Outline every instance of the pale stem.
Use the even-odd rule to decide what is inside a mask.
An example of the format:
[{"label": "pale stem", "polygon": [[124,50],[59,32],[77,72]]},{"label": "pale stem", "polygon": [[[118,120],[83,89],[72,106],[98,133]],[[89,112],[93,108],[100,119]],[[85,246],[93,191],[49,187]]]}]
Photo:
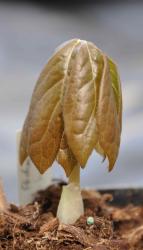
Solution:
[{"label": "pale stem", "polygon": [[76,164],[69,178],[69,183],[67,186],[63,186],[63,188],[57,212],[57,216],[60,222],[66,224],[73,224],[84,212],[83,202],[81,194],[80,185],[80,166]]},{"label": "pale stem", "polygon": [[73,183],[78,186],[80,186],[80,165],[78,164],[76,165],[75,165],[69,177],[69,183]]}]

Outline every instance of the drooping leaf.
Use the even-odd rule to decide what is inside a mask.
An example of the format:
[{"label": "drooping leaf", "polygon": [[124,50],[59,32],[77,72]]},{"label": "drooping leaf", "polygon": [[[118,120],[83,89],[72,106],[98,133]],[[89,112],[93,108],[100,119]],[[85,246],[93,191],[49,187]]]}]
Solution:
[{"label": "drooping leaf", "polygon": [[117,111],[119,119],[120,127],[120,131],[122,128],[122,98],[121,85],[119,75],[117,69],[117,67],[114,62],[110,59],[108,59],[110,69],[111,81],[112,86],[114,93],[116,101]]},{"label": "drooping leaf", "polygon": [[62,137],[61,141],[60,146],[58,153],[57,158],[58,163],[63,167],[67,176],[68,177],[69,177],[74,167],[75,166],[77,165],[77,161],[68,145],[66,137],[64,131]]},{"label": "drooping leaf", "polygon": [[20,159],[21,165],[28,155],[42,174],[49,167],[50,167],[55,159],[63,166],[68,177],[75,166],[79,164],[83,168],[94,148],[103,158],[108,157],[109,163],[109,171],[113,168],[115,162],[118,155],[120,140],[122,117],[122,99],[120,81],[116,66],[113,61],[109,58],[99,49],[92,43],[78,39],[74,39],[59,47],[49,61],[42,72],[34,90],[29,111],[22,132],[20,147]]},{"label": "drooping leaf", "polygon": [[99,145],[99,141],[98,141],[95,146],[95,148],[96,152],[100,154],[103,158],[104,160],[106,157],[106,156],[100,144]]},{"label": "drooping leaf", "polygon": [[99,138],[99,142],[104,152],[108,158],[109,162],[109,169],[110,171],[113,167],[115,163],[118,153],[120,141],[120,123],[117,110],[117,106],[115,94],[111,82],[112,84],[112,79],[110,71],[110,67],[108,62],[108,58],[104,55],[104,66],[100,87],[99,94],[99,98],[97,116],[97,122]]},{"label": "drooping leaf", "polygon": [[28,155],[29,155],[33,162],[37,167],[42,174],[51,164],[52,164],[56,157],[59,147],[61,139],[63,133],[62,110],[62,96],[63,96],[65,80],[67,72],[68,64],[69,59],[74,46],[78,43],[77,39],[71,41],[67,44],[59,51],[52,57],[41,74],[34,91],[32,98],[29,112],[24,125],[21,139],[20,152],[20,159],[21,165]]},{"label": "drooping leaf", "polygon": [[[96,47],[93,43],[89,42],[88,41],[88,46],[90,53],[91,56],[93,69],[96,75],[95,87],[96,99],[96,112],[97,114],[97,109],[99,102],[99,92],[101,80],[102,75],[103,71],[103,63],[104,65],[103,58],[103,53],[97,48]],[[96,126],[96,130],[97,138],[95,142],[95,148],[96,152],[100,154],[103,158],[103,161],[106,157],[106,156],[99,142],[98,135],[99,137],[99,134]],[[98,54],[97,52],[98,50]],[[98,68],[97,66],[98,64]]]},{"label": "drooping leaf", "polygon": [[98,72],[100,68],[102,63],[102,59],[99,55],[98,49],[94,48],[95,56],[94,60],[95,62],[93,65],[93,59],[89,48],[87,42],[81,40],[81,43],[76,45],[73,51],[69,65],[68,73],[66,81],[66,86],[64,99],[63,110],[63,114],[65,131],[69,145],[78,162],[79,162],[82,167],[84,167],[96,143],[97,139],[96,119],[97,97],[97,87],[99,79]]}]

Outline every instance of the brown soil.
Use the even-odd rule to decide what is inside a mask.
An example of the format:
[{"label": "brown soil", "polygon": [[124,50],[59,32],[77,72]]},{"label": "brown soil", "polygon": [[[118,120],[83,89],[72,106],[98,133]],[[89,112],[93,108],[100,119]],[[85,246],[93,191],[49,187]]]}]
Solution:
[{"label": "brown soil", "polygon": [[[95,191],[89,191],[83,190],[82,192],[85,208],[85,214],[73,225],[69,225],[59,224],[58,220],[56,217],[56,212],[61,192],[62,187],[61,183],[50,187],[45,190],[38,193],[33,204],[30,204],[24,207],[18,207],[11,204],[8,210],[0,213],[0,249],[15,250],[26,250],[30,249],[35,250],[112,250],[143,250],[143,206],[135,206],[131,204],[121,208],[109,204],[112,198],[111,194],[101,194]],[[94,225],[91,226],[87,225],[87,216],[93,216],[95,221]]]}]

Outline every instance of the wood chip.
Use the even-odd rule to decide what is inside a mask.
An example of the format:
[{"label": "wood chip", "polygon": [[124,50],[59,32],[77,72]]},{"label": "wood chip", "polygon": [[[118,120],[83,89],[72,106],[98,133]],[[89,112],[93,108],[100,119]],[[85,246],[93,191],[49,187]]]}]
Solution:
[{"label": "wood chip", "polygon": [[45,234],[46,232],[53,231],[57,228],[59,223],[57,218],[53,218],[55,219],[51,219],[48,223],[46,223],[42,226],[41,226],[40,230],[40,234]]},{"label": "wood chip", "polygon": [[87,239],[86,235],[85,235],[83,230],[74,226],[70,225],[60,224],[58,229],[57,236],[59,240],[65,242],[63,241],[68,241],[72,242],[74,241],[80,243],[81,245],[88,246],[89,244],[87,240]]}]

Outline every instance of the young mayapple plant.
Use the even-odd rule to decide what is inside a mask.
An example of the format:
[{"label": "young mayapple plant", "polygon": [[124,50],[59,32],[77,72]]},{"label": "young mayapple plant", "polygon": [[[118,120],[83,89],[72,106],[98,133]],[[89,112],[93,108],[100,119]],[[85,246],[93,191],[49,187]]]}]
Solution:
[{"label": "young mayapple plant", "polygon": [[105,158],[108,157],[109,166],[109,170],[112,170],[118,155],[120,143],[122,116],[122,101],[120,81],[115,63],[105,54],[92,43],[84,40],[74,39],[67,42],[58,48],[55,53],[48,62],[40,75],[32,96],[31,103],[27,117],[25,121],[21,137],[20,148],[20,163],[22,165],[28,155],[42,175],[52,164],[56,160],[64,169],[66,174],[69,179],[69,185],[63,187],[63,190],[57,213],[59,220],[64,223],[74,223],[84,211],[80,190],[80,167],[84,168],[91,153],[94,149]]}]

